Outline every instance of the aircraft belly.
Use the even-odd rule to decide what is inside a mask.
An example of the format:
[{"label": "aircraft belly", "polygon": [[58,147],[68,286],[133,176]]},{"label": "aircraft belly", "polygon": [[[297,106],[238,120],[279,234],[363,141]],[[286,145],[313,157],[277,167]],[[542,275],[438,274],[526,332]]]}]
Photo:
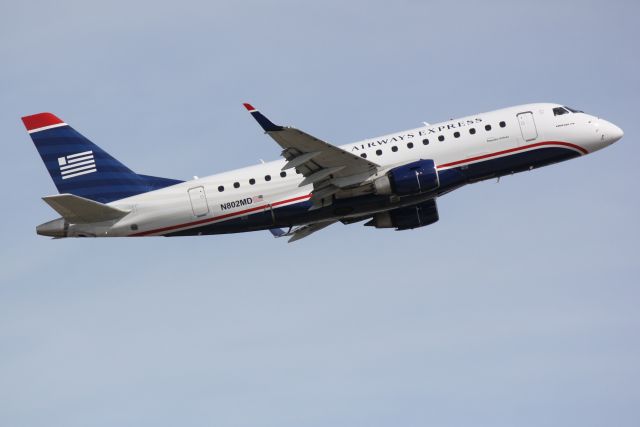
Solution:
[{"label": "aircraft belly", "polygon": [[547,147],[519,153],[474,163],[457,168],[466,178],[468,182],[475,182],[500,176],[526,171],[531,169],[548,165],[580,156],[578,152],[570,149],[555,147]]}]

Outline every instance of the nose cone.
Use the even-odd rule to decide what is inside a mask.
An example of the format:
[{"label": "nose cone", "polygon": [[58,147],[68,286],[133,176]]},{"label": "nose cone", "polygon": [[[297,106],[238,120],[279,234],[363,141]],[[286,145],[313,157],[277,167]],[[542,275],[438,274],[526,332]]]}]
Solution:
[{"label": "nose cone", "polygon": [[612,123],[603,120],[604,127],[603,125],[603,135],[607,142],[610,144],[614,143],[619,140],[625,135],[622,129]]},{"label": "nose cone", "polygon": [[615,142],[621,139],[624,135],[624,134],[623,130],[619,127],[615,125],[612,124],[613,128],[614,128],[611,134],[611,136],[613,140],[613,142]]}]

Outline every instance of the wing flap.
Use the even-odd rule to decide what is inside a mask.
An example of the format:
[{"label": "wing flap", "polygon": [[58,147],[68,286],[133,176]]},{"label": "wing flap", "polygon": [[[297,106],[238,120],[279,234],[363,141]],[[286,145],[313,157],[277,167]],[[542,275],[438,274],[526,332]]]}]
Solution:
[{"label": "wing flap", "polygon": [[305,177],[305,179],[297,186],[301,187],[310,184],[314,184],[320,182],[326,178],[330,175],[334,175],[343,170],[346,166],[338,166],[325,168],[320,169]]},{"label": "wing flap", "polygon": [[292,231],[290,239],[289,238],[288,243],[291,243],[306,237],[337,222],[334,220],[328,221],[320,222],[302,226]]},{"label": "wing flap", "polygon": [[[282,167],[282,171],[300,166],[309,161],[321,153],[321,152],[317,151],[301,154],[300,154],[287,160],[289,161]],[[283,151],[283,157],[285,154]]]},{"label": "wing flap", "polygon": [[267,134],[273,138],[286,152],[285,157],[295,152],[301,153],[296,157],[292,157],[291,161],[300,156],[304,156],[310,153],[318,153],[300,160],[298,166],[306,166],[311,171],[322,168],[328,168],[344,166],[343,170],[334,175],[338,177],[342,177],[369,172],[374,173],[377,171],[378,165],[333,145],[312,136],[295,128],[287,127],[277,131],[267,131]]}]

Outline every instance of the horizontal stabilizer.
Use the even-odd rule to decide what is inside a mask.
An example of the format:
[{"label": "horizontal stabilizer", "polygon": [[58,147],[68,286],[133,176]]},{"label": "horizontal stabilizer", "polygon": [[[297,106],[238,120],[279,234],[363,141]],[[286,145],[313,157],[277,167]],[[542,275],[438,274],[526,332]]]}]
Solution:
[{"label": "horizontal stabilizer", "polygon": [[118,219],[127,215],[130,212],[123,210],[88,199],[70,194],[61,194],[43,197],[43,200],[70,223],[88,223],[101,222]]}]

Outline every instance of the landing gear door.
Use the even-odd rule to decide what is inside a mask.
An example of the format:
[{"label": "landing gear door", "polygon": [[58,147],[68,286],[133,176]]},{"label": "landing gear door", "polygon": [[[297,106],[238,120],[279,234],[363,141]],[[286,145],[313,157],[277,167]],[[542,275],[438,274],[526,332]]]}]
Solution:
[{"label": "landing gear door", "polygon": [[524,112],[517,114],[517,116],[521,131],[523,139],[526,142],[532,141],[538,138],[538,134],[536,126],[532,112]]},{"label": "landing gear door", "polygon": [[189,189],[188,192],[194,216],[197,217],[201,217],[207,215],[209,212],[209,207],[207,201],[205,192],[204,187],[201,186]]}]

